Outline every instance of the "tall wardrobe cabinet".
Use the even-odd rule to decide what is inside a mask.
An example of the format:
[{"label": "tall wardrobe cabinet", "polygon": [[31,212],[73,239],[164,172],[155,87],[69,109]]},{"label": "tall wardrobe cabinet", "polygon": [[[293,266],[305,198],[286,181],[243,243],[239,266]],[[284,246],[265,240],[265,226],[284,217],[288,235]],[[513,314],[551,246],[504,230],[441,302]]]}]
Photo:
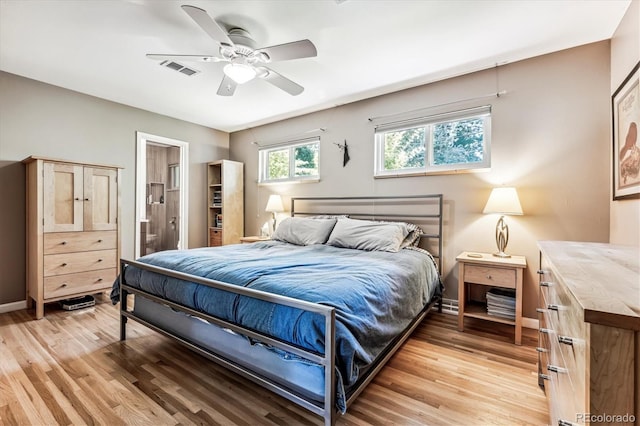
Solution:
[{"label": "tall wardrobe cabinet", "polygon": [[120,256],[120,167],[79,163],[31,156],[23,161],[26,165],[27,213],[27,300],[32,300],[36,308],[36,319],[44,317],[44,304],[100,292],[110,289],[118,273],[118,260]]}]

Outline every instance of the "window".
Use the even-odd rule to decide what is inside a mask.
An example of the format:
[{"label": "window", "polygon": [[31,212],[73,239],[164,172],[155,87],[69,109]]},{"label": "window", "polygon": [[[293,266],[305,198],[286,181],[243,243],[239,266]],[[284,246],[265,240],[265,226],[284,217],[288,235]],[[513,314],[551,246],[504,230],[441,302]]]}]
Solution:
[{"label": "window", "polygon": [[292,181],[317,181],[319,178],[319,151],[320,139],[317,137],[311,139],[283,144],[278,144],[277,146],[262,148],[259,151],[259,183],[270,183]]},{"label": "window", "polygon": [[377,126],[375,133],[375,177],[451,173],[463,170],[485,169],[490,167],[490,107],[486,106],[473,109],[402,121]]}]

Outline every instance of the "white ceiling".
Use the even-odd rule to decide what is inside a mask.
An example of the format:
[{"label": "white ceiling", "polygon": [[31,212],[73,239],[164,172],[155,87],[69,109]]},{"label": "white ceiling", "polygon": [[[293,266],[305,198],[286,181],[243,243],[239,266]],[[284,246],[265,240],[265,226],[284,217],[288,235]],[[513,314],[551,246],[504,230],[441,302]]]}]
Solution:
[{"label": "white ceiling", "polygon": [[[413,0],[255,0],[251,1],[159,0],[0,0],[0,70],[102,98],[221,130],[230,132],[478,70],[588,43],[611,38],[631,0],[475,0],[459,1]],[[250,32],[260,48],[303,39],[310,39],[318,49],[317,57],[270,64],[271,68],[306,88],[300,96],[292,96],[258,78],[238,87],[233,98],[215,95],[222,77],[222,63],[184,63],[202,72],[191,77],[172,71],[145,57],[146,53],[218,55],[217,44],[180,8],[183,3],[203,8],[224,27],[241,27]]]}]

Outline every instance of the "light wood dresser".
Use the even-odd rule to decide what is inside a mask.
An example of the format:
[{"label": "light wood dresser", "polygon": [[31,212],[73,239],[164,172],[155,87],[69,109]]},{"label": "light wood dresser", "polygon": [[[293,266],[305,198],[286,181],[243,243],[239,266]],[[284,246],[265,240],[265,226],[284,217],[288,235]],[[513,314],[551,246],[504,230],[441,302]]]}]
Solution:
[{"label": "light wood dresser", "polygon": [[92,164],[82,164],[66,161],[31,156],[23,161],[26,165],[27,191],[27,300],[32,299],[36,306],[36,319],[44,317],[44,304],[55,301],[96,293],[110,289],[118,273],[118,260],[120,256],[120,167]]},{"label": "light wood dresser", "polygon": [[601,243],[542,241],[537,244],[540,250],[539,290],[539,384],[544,387],[549,402],[551,425],[596,424],[640,425],[640,282],[639,251],[637,247],[618,246]]}]

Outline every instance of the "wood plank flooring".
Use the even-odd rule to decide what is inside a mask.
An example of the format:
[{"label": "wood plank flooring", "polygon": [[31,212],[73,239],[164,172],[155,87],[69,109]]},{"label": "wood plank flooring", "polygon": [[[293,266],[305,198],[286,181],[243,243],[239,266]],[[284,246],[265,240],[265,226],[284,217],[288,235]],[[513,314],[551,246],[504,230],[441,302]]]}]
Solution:
[{"label": "wood plank flooring", "polygon": [[[322,419],[191,352],[182,346],[132,321],[128,324],[128,341],[120,343],[118,307],[104,301],[89,309],[69,313],[47,304],[45,319],[36,321],[31,310],[0,314],[0,425],[60,425],[103,424],[174,425],[178,424],[227,425],[322,425]],[[544,393],[537,387],[535,330],[523,330],[523,346],[513,346],[513,329],[499,324],[468,320],[464,334],[456,330],[457,316],[432,313],[421,325],[337,423],[344,425],[540,425],[548,423],[548,413]]]}]

